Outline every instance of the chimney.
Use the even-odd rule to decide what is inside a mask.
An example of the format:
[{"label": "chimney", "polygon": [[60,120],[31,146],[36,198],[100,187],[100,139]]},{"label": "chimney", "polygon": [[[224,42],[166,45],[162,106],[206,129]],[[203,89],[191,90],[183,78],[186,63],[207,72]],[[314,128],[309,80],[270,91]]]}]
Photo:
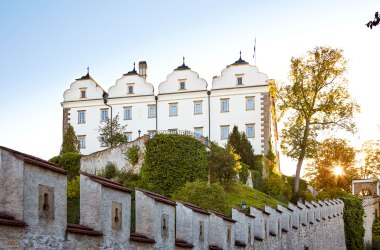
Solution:
[{"label": "chimney", "polygon": [[139,75],[143,77],[145,80],[147,76],[147,65],[146,61],[140,61],[139,64]]}]

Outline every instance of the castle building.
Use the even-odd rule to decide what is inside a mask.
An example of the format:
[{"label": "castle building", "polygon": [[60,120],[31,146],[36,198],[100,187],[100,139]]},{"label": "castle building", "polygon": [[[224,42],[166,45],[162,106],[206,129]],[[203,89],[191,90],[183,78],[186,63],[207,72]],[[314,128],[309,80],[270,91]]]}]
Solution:
[{"label": "castle building", "polygon": [[223,146],[227,143],[228,136],[236,124],[240,131],[244,132],[251,143],[255,154],[265,154],[269,149],[270,141],[276,153],[277,130],[273,112],[274,103],[270,93],[269,86],[271,82],[265,74],[258,71],[258,68],[243,60],[240,55],[239,59],[222,70],[221,75],[213,78],[211,88],[207,88],[209,84],[187,65],[184,59],[182,65],[173,70],[158,86],[158,94],[154,95],[154,86],[146,81],[147,71],[147,65],[145,61],[139,62],[139,72],[134,69],[125,74],[112,86],[106,91],[97,83],[89,73],[81,78],[76,79],[64,93],[64,99],[61,104],[63,108],[63,133],[65,132],[69,123],[73,126],[80,143],[81,154],[88,154],[107,148],[107,143],[99,142],[99,125],[111,117],[119,116],[119,123],[126,126],[125,135],[129,142],[144,134],[153,134],[157,131],[166,131],[170,133],[174,133],[185,130],[193,132],[197,136],[202,136]]}]

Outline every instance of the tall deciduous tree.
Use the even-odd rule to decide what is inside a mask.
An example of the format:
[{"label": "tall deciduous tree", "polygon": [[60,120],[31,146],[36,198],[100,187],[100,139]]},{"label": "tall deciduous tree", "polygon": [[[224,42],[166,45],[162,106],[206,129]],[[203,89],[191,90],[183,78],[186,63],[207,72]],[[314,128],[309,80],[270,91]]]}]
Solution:
[{"label": "tall deciduous tree", "polygon": [[68,126],[63,138],[63,139],[60,152],[61,155],[67,153],[79,153],[79,142],[74,130],[74,128],[70,125],[72,124],[68,124]]},{"label": "tall deciduous tree", "polygon": [[120,125],[119,120],[119,116],[117,115],[111,119],[109,117],[105,122],[101,122],[98,129],[99,133],[99,134],[98,138],[99,142],[107,144],[111,146],[112,147],[118,146],[121,142],[126,142],[126,139],[124,135],[125,126]]},{"label": "tall deciduous tree", "polygon": [[367,141],[363,143],[362,148],[362,152],[364,155],[364,164],[361,168],[361,175],[364,179],[372,177],[373,178],[379,178],[380,176],[380,143],[376,141],[370,140],[372,141]]},{"label": "tall deciduous tree", "polygon": [[332,138],[328,138],[319,144],[318,150],[312,161],[306,166],[306,177],[310,178],[312,186],[319,191],[336,188],[336,187],[341,188],[348,192],[352,189],[350,186],[353,179],[357,179],[359,176],[358,169],[355,168],[355,162],[356,150],[348,144],[347,140]]},{"label": "tall deciduous tree", "polygon": [[280,87],[278,91],[278,99],[279,103],[278,108],[280,114],[280,118],[285,120],[281,136],[281,147],[285,155],[297,160],[296,172],[293,189],[296,194],[299,190],[299,184],[300,174],[304,159],[313,156],[316,151],[317,137],[321,131],[330,130],[339,128],[347,131],[354,132],[356,128],[352,118],[355,112],[359,111],[359,107],[349,94],[347,88],[347,82],[343,76],[346,70],[346,61],[341,50],[328,47],[318,47],[313,50],[308,52],[306,56],[291,59],[290,84],[286,84]]}]

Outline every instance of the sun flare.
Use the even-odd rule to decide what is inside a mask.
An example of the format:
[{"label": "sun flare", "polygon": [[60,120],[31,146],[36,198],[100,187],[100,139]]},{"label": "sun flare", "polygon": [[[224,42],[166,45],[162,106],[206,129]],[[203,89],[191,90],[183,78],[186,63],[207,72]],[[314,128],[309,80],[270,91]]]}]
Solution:
[{"label": "sun flare", "polygon": [[342,167],[338,166],[333,169],[334,174],[338,176],[338,175],[342,175],[343,173],[343,171]]}]

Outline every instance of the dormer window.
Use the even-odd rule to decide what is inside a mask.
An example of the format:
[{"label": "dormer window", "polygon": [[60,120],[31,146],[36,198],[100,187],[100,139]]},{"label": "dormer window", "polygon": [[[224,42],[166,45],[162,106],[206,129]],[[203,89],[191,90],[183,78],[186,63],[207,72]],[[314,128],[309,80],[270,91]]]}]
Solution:
[{"label": "dormer window", "polygon": [[131,86],[128,86],[128,94],[133,94],[134,93],[133,89],[133,85],[129,85]]},{"label": "dormer window", "polygon": [[87,97],[86,94],[86,89],[80,89],[80,98],[86,98]]},{"label": "dormer window", "polygon": [[243,74],[238,74],[234,75],[236,76],[236,84],[239,85],[243,85]]},{"label": "dormer window", "polygon": [[185,90],[185,83],[186,82],[182,81],[180,83],[180,90]]}]

